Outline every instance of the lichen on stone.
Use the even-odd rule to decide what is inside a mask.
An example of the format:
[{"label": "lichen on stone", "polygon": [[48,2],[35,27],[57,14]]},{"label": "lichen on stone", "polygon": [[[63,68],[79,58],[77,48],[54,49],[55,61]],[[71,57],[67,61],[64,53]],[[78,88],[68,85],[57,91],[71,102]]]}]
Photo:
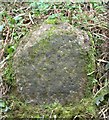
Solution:
[{"label": "lichen on stone", "polygon": [[[49,25],[47,25],[43,24],[42,26],[37,29],[35,29],[28,35],[24,38],[22,40],[15,55],[14,56],[13,66],[15,70],[16,77],[17,83],[18,85],[17,90],[25,100],[28,103],[38,103],[36,104],[52,103],[56,101],[60,103],[67,103],[80,100],[84,95],[85,88],[85,84],[87,80],[85,69],[86,63],[84,56],[86,51],[83,47],[83,41],[82,41],[84,37],[82,30],[81,32],[81,36],[83,36],[82,40],[81,37],[77,37],[78,35],[77,31],[79,31],[80,35],[80,31],[69,26],[69,24]],[[83,52],[83,54],[80,53]]]}]

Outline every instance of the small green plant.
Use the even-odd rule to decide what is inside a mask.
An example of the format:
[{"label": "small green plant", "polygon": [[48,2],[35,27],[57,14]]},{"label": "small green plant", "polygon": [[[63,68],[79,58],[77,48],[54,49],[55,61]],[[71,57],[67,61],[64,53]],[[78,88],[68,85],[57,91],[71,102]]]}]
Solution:
[{"label": "small green plant", "polygon": [[4,77],[5,81],[8,85],[13,86],[15,85],[14,72],[12,66],[12,61],[10,60],[7,65],[7,66],[4,71]]},{"label": "small green plant", "polygon": [[5,113],[10,109],[7,105],[7,104],[4,100],[0,99],[0,115],[4,112]]}]

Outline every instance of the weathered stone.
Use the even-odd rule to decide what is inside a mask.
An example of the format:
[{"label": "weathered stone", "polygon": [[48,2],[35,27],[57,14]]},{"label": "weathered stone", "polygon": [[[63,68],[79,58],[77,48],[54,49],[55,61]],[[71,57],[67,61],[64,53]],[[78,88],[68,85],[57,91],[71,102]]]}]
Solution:
[{"label": "weathered stone", "polygon": [[[75,102],[81,99],[84,95],[85,88],[85,84],[87,79],[85,70],[86,62],[84,58],[85,53],[89,48],[89,42],[85,41],[87,37],[87,41],[88,40],[88,36],[82,31],[73,28],[66,23],[65,24],[55,25],[46,25],[44,24],[40,27],[34,29],[34,30],[30,31],[29,35],[25,36],[21,41],[17,50],[17,51],[14,56],[13,63],[13,67],[15,71],[16,75],[17,85],[17,90],[25,100],[26,102],[39,104],[50,103],[57,101],[61,103]],[[86,42],[84,45],[84,41]]]}]

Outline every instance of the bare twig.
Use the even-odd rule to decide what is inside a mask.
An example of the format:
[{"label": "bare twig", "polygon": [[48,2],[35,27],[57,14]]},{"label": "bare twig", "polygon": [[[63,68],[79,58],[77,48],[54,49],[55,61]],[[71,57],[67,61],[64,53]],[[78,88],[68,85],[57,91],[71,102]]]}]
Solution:
[{"label": "bare twig", "polygon": [[101,59],[96,60],[99,62],[108,63],[109,63],[109,61],[108,61]]},{"label": "bare twig", "polygon": [[29,14],[29,18],[32,24],[34,24],[31,14],[30,12]]},{"label": "bare twig", "polygon": [[107,84],[104,86],[97,92],[96,93],[94,96],[94,98],[106,87],[109,85]]}]

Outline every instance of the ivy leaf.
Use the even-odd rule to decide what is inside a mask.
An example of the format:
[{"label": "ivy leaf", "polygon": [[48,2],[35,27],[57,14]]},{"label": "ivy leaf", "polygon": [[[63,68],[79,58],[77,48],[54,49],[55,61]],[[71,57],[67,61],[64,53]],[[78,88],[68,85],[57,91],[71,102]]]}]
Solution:
[{"label": "ivy leaf", "polygon": [[4,27],[4,25],[0,25],[0,31],[1,33]]},{"label": "ivy leaf", "polygon": [[104,100],[104,96],[98,96],[95,101],[96,105],[99,106],[101,102],[105,101]]},{"label": "ivy leaf", "polygon": [[0,100],[0,109],[5,107],[6,105],[4,101],[2,100]]},{"label": "ivy leaf", "polygon": [[109,62],[108,62],[105,67],[105,70],[109,70]]},{"label": "ivy leaf", "polygon": [[58,14],[53,14],[49,16],[48,19],[54,19],[58,17],[60,15]]},{"label": "ivy leaf", "polygon": [[37,8],[37,2],[32,2],[30,5],[30,7],[35,8]]},{"label": "ivy leaf", "polygon": [[7,107],[6,103],[2,100],[0,100],[0,110],[2,110],[2,112],[6,112],[11,108]]},{"label": "ivy leaf", "polygon": [[15,46],[11,45],[13,46],[10,46],[7,50],[8,54],[12,54],[15,50]]},{"label": "ivy leaf", "polygon": [[21,16],[18,16],[14,17],[15,21],[21,20],[23,18]]}]

